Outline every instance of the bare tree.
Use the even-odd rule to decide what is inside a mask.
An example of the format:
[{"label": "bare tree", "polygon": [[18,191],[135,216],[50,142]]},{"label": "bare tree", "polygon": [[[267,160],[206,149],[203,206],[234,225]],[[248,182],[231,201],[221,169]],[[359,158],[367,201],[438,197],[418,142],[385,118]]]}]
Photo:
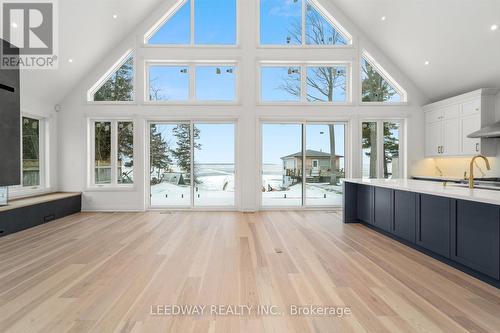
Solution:
[{"label": "bare tree", "polygon": [[[310,67],[306,76],[306,83],[308,88],[306,92],[306,97],[308,101],[315,102],[333,102],[335,91],[346,89],[345,80],[346,74],[344,70],[334,66],[322,66],[320,67]],[[305,33],[306,43],[316,45],[346,45],[345,38],[329,23],[309,4],[307,4]],[[287,71],[289,75],[283,78],[283,84],[278,87],[280,89],[294,96],[301,96],[301,89],[299,68],[291,68]],[[330,184],[338,184],[338,176],[339,170],[336,169],[335,129],[334,125],[329,125],[330,156]],[[296,20],[289,32],[292,39],[298,44],[302,44],[302,21]]]}]

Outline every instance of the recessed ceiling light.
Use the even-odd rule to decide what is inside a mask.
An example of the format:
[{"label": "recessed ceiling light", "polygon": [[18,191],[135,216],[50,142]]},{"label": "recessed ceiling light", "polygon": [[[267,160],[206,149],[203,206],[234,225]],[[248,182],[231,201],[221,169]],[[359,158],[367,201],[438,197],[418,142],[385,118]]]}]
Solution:
[{"label": "recessed ceiling light", "polygon": [[18,28],[18,26],[16,22],[14,22],[10,25],[14,28]]},{"label": "recessed ceiling light", "polygon": [[387,19],[386,16],[382,16],[381,19],[383,21],[385,21]]},{"label": "recessed ceiling light", "polygon": [[73,63],[73,59],[71,58],[69,59],[68,60],[69,63]]},{"label": "recessed ceiling light", "polygon": [[492,31],[496,31],[498,29],[498,25],[497,24],[493,24],[493,26],[492,24],[490,28],[491,30]]},{"label": "recessed ceiling light", "polygon": [[430,60],[429,62],[428,60],[424,62],[424,65],[429,65],[430,64]]},{"label": "recessed ceiling light", "polygon": [[116,14],[114,14],[112,15],[113,19],[117,19],[118,17],[118,15]]}]

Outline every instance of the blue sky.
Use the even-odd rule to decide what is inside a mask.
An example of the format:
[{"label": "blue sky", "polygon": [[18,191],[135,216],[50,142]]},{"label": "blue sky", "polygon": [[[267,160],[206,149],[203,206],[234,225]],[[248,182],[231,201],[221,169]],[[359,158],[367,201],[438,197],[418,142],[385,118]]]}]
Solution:
[{"label": "blue sky", "polygon": [[[196,4],[194,12],[195,22],[194,40],[195,44],[225,44],[230,45],[236,43],[236,0],[196,0]],[[149,44],[190,44],[190,19],[191,13],[190,0],[184,1],[184,3],[149,40]]]},{"label": "blue sky", "polygon": [[[264,164],[281,164],[281,157],[296,153],[302,151],[302,126],[299,124],[262,124],[262,134],[263,138],[262,147],[263,153],[262,160]],[[306,127],[306,143],[307,149],[310,149],[330,153],[329,136],[329,130],[328,125],[316,124],[308,124]],[[344,124],[337,124],[335,127],[336,154],[345,156],[344,145]]]},{"label": "blue sky", "polygon": [[[195,25],[194,44],[236,44],[236,0],[196,0],[194,8],[194,21]],[[287,38],[296,27],[296,23],[301,22],[302,12],[302,0],[261,0],[261,44],[287,44]],[[187,0],[178,8],[149,40],[149,44],[187,44],[191,42],[190,38],[191,0]],[[235,75],[224,72],[220,75],[215,76],[213,72],[208,69],[197,69],[196,92],[199,100],[234,100],[235,95],[234,88]],[[188,99],[188,75],[180,73],[180,68],[166,68],[155,66],[150,68],[150,79],[154,80],[153,86],[161,89],[159,95],[170,101],[184,101]],[[282,90],[283,85],[290,77],[299,78],[299,74],[288,75],[288,67],[264,67],[262,71],[262,96],[264,101],[298,101],[299,97]],[[336,89],[334,93],[334,101],[346,101],[345,89]],[[333,31],[333,27],[322,17],[321,22],[327,31]],[[319,97],[318,92],[309,87],[307,93]],[[310,67],[306,72],[310,77],[314,77],[314,72]],[[317,11],[313,6],[307,6],[308,11]],[[292,38],[291,43],[299,43]]]},{"label": "blue sky", "polygon": [[[195,151],[195,162],[203,164],[210,163],[234,163],[234,124],[208,124],[198,123],[194,125],[200,130],[200,138],[195,142],[201,144],[201,149]],[[174,124],[157,124],[157,129],[161,134],[163,139],[169,143],[170,149],[174,150],[177,149],[176,139],[173,135],[173,129],[177,126]],[[171,156],[173,160],[175,159]]]},{"label": "blue sky", "polygon": [[[235,159],[234,152],[234,124],[210,124],[196,123],[195,125],[200,131],[200,139],[196,141],[202,145],[201,149],[195,151],[195,161],[202,164],[209,163],[234,163]],[[281,164],[281,157],[302,151],[302,126],[299,124],[262,124],[263,148],[263,163],[268,164]],[[329,134],[329,129],[328,125],[318,124],[308,124],[306,127],[306,139],[307,149],[310,149],[330,153]],[[176,124],[157,124],[157,129],[173,150],[177,148],[176,139],[173,135],[173,130]],[[343,156],[345,155],[344,141],[345,133],[343,124],[335,124],[336,154]]]}]

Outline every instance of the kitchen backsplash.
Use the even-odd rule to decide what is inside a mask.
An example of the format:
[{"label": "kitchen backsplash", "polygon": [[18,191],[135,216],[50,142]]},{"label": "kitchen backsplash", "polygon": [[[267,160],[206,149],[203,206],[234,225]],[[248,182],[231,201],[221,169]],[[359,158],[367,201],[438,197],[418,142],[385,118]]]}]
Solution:
[{"label": "kitchen backsplash", "polygon": [[[430,158],[424,159],[415,164],[411,170],[410,174],[413,176],[429,176],[438,177],[440,176],[454,178],[463,178],[466,171],[469,176],[469,164],[472,158],[470,157],[465,158],[462,157],[458,158]],[[484,161],[477,159],[474,171],[474,177],[500,177],[500,169],[499,156],[488,158],[491,168],[490,172],[487,170]]]}]

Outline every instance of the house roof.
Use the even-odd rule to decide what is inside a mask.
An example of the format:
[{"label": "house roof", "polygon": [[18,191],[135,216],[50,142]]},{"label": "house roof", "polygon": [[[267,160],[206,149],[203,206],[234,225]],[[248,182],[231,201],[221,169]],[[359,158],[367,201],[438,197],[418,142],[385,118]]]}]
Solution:
[{"label": "house roof", "polygon": [[[330,158],[331,155],[328,153],[323,152],[314,150],[308,150],[310,149],[306,150],[306,157],[310,158],[313,157],[326,157]],[[282,157],[281,158],[281,159],[285,159],[295,157],[302,157],[302,152],[298,152],[293,154],[292,154]],[[345,156],[339,155],[334,155],[337,157],[343,157]]]}]

